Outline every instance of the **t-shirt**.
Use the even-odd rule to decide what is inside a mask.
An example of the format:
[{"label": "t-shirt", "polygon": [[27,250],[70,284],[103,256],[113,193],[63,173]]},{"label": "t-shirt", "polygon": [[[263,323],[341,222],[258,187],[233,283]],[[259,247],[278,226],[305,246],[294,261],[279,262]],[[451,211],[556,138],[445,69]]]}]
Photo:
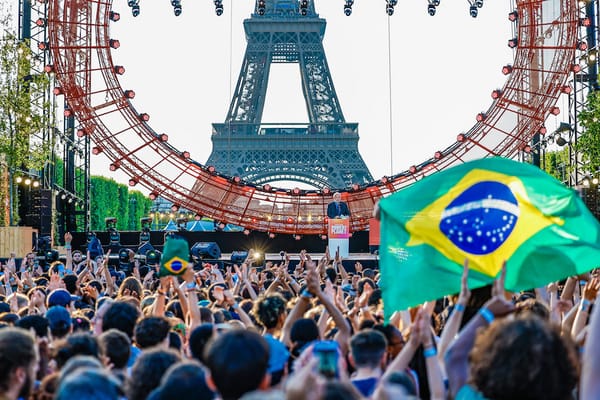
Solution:
[{"label": "t-shirt", "polygon": [[284,344],[269,334],[266,334],[262,337],[268,342],[270,352],[268,366],[268,372],[272,373],[284,370],[289,358],[290,354],[288,350]]},{"label": "t-shirt", "polygon": [[130,350],[130,358],[129,356],[127,367],[129,368],[133,367],[134,364],[138,357],[141,353],[141,350],[133,345],[131,345]]},{"label": "t-shirt", "polygon": [[374,377],[363,379],[355,379],[350,381],[363,396],[368,397],[372,395],[378,383],[379,379]]}]

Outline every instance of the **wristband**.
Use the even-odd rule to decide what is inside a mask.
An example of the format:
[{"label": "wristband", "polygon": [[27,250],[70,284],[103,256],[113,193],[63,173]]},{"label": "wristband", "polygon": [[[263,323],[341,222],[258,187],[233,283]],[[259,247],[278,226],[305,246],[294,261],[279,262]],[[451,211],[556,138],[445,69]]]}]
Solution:
[{"label": "wristband", "polygon": [[454,306],[454,310],[458,312],[464,312],[465,310],[465,306],[461,304],[457,304]]},{"label": "wristband", "polygon": [[314,297],[312,293],[310,293],[307,289],[303,289],[300,295],[300,296],[305,298],[308,299],[312,298]]},{"label": "wristband", "polygon": [[68,243],[66,244],[65,245],[65,249],[67,250],[71,250],[71,245],[72,244]]},{"label": "wristband", "polygon": [[240,307],[238,303],[237,302],[235,303],[232,305],[231,304],[231,308],[233,308],[235,310],[239,309]]},{"label": "wristband", "polygon": [[194,282],[188,282],[190,283],[186,283],[185,287],[187,288],[185,289],[195,289],[196,287],[196,283]]},{"label": "wristband", "polygon": [[493,313],[488,309],[484,307],[482,307],[478,312],[486,321],[489,325],[490,324],[494,321],[495,317]]},{"label": "wristband", "polygon": [[584,298],[581,302],[580,310],[584,312],[586,312],[589,310],[591,303],[589,300],[585,299]]},{"label": "wristband", "polygon": [[423,354],[425,358],[429,358],[433,357],[437,355],[437,349],[434,347],[429,347],[424,350]]}]

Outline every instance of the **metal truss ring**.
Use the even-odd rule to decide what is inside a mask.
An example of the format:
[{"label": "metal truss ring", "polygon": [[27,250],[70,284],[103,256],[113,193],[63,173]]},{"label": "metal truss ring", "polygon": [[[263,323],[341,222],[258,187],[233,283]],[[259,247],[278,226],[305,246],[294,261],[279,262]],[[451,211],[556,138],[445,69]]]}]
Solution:
[{"label": "metal truss ring", "polygon": [[[154,131],[141,113],[134,109],[119,82],[120,67],[113,64],[111,50],[119,44],[109,37],[112,0],[49,0],[48,29],[54,71],[66,96],[69,108],[74,112],[81,128],[90,136],[96,147],[112,161],[111,169],[119,168],[130,175],[130,185],[137,185],[198,214],[253,230],[290,234],[321,234],[327,232],[326,205],[330,202],[333,190],[301,191],[273,188],[239,182],[189,158],[189,153],[173,148],[165,136]],[[395,175],[364,185],[340,189],[352,212],[351,229],[355,231],[366,229],[377,199],[403,188],[435,172],[472,159],[490,156],[516,157],[542,128],[546,117],[553,111],[571,73],[576,48],[579,10],[576,0],[521,0],[517,2],[518,19],[515,57],[506,82],[486,112],[479,115],[476,124],[469,130],[458,135],[451,145],[434,153],[432,157]],[[90,53],[93,59],[83,64],[81,58]],[[77,69],[82,65],[92,65],[86,72]],[[92,82],[90,91],[80,82]]]}]

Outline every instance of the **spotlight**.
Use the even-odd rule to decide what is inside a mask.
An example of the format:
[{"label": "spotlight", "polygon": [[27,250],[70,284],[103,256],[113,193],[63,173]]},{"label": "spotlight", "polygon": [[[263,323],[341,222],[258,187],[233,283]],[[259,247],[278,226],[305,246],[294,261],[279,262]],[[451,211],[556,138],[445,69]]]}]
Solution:
[{"label": "spotlight", "polygon": [[481,112],[477,114],[476,118],[477,122],[481,122],[484,121],[487,116],[486,113],[482,112]]},{"label": "spotlight", "polygon": [[109,166],[109,170],[111,171],[115,171],[119,169],[120,167],[120,163],[119,161],[115,161],[115,162],[110,164]]},{"label": "spotlight", "polygon": [[38,27],[45,27],[47,23],[47,20],[43,18],[38,18],[35,23]]},{"label": "spotlight", "polygon": [[32,183],[32,180],[30,178],[26,178],[24,181],[24,184],[28,186]]},{"label": "spotlight", "polygon": [[145,113],[141,113],[139,116],[140,119],[145,122],[148,122],[150,118],[149,114]]},{"label": "spotlight", "polygon": [[181,1],[179,0],[171,0],[171,4],[173,7],[174,15],[177,16],[181,15],[182,11]]},{"label": "spotlight", "polygon": [[508,46],[511,48],[516,48],[518,45],[518,37],[517,39],[516,37],[509,40],[508,41]]},{"label": "spotlight", "polygon": [[430,16],[434,16],[436,13],[436,6],[432,4],[429,4],[427,9],[428,13]]},{"label": "spotlight", "polygon": [[140,12],[140,6],[136,4],[137,5],[132,6],[131,8],[132,16],[135,17],[139,16]]},{"label": "spotlight", "polygon": [[103,150],[101,147],[97,146],[96,146],[92,148],[92,154],[96,155],[100,154]]},{"label": "spotlight", "polygon": [[109,15],[109,19],[114,22],[116,22],[120,20],[120,14],[117,12],[111,11]]},{"label": "spotlight", "polygon": [[308,11],[308,0],[300,0],[300,13],[302,16],[306,16]]},{"label": "spotlight", "polygon": [[257,6],[257,13],[262,16],[265,14],[266,5],[265,0],[259,0]]},{"label": "spotlight", "polygon": [[138,183],[138,179],[134,177],[130,179],[129,178],[128,185],[132,187],[137,185]]},{"label": "spotlight", "polygon": [[436,7],[440,5],[440,0],[431,0],[430,3],[432,4]]},{"label": "spotlight", "polygon": [[482,8],[483,6],[483,0],[475,0],[474,5],[478,8]]},{"label": "spotlight", "polygon": [[115,229],[116,229],[117,222],[117,218],[115,217],[106,217],[105,220],[105,226],[106,230]]},{"label": "spotlight", "polygon": [[19,176],[16,178],[16,183],[19,184],[23,181],[23,178]]},{"label": "spotlight", "polygon": [[504,75],[508,75],[512,73],[513,69],[512,65],[508,64],[502,67],[502,72]]},{"label": "spotlight", "polygon": [[564,146],[568,143],[562,136],[558,135],[555,137],[555,141],[558,146],[562,147]]},{"label": "spotlight", "polygon": [[139,1],[137,0],[128,0],[128,3],[127,3],[129,7],[133,7],[135,5],[139,4]]},{"label": "spotlight", "polygon": [[491,95],[492,99],[496,99],[500,98],[502,94],[502,90],[501,89],[497,89],[493,91],[492,91]]},{"label": "spotlight", "polygon": [[117,39],[110,39],[109,42],[109,46],[114,49],[118,49],[120,46],[120,41]]},{"label": "spotlight", "polygon": [[132,90],[125,90],[124,92],[124,96],[129,99],[131,99],[135,98],[135,92]]},{"label": "spotlight", "polygon": [[518,19],[518,11],[514,10],[508,14],[508,17],[509,21],[514,22]]},{"label": "spotlight", "polygon": [[158,197],[158,193],[154,192],[151,192],[149,195],[150,200],[154,200]]},{"label": "spotlight", "polygon": [[59,95],[63,95],[64,93],[63,89],[60,87],[55,87],[53,90],[53,94],[57,96]]},{"label": "spotlight", "polygon": [[222,15],[224,10],[222,2],[222,0],[214,0],[215,10],[215,12],[217,16],[221,16]]},{"label": "spotlight", "polygon": [[478,15],[478,10],[477,6],[473,4],[473,5],[470,6],[469,11],[471,17],[476,18]]},{"label": "spotlight", "polygon": [[559,115],[560,113],[560,108],[555,106],[551,108],[550,113],[554,115]]},{"label": "spotlight", "polygon": [[346,2],[344,6],[344,13],[346,16],[350,16],[352,13],[352,8],[354,1],[355,0],[346,0]]},{"label": "spotlight", "polygon": [[578,41],[577,45],[577,49],[583,51],[587,50],[588,46],[586,42],[584,41]]},{"label": "spotlight", "polygon": [[125,73],[125,69],[124,67],[120,65],[116,65],[114,68],[114,72],[118,75],[123,75]]},{"label": "spotlight", "polygon": [[386,6],[386,12],[388,16],[392,16],[394,12],[394,7],[392,6],[388,3]]},{"label": "spotlight", "polygon": [[65,200],[67,196],[66,193],[62,193],[60,197],[61,200]]}]

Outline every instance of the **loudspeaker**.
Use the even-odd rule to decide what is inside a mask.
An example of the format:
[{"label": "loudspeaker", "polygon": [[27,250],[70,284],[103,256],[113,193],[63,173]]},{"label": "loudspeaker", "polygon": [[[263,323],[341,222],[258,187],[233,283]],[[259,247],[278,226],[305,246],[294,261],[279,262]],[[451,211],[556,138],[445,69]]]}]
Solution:
[{"label": "loudspeaker", "polygon": [[52,233],[52,190],[48,189],[41,189],[40,192],[40,236],[50,236]]},{"label": "loudspeaker", "polygon": [[221,251],[218,244],[215,242],[197,242],[192,246],[191,251],[193,256],[198,259],[211,259],[215,260],[220,259],[221,255]]},{"label": "loudspeaker", "polygon": [[231,254],[231,262],[235,264],[240,264],[244,262],[248,256],[248,251],[233,251]]}]

